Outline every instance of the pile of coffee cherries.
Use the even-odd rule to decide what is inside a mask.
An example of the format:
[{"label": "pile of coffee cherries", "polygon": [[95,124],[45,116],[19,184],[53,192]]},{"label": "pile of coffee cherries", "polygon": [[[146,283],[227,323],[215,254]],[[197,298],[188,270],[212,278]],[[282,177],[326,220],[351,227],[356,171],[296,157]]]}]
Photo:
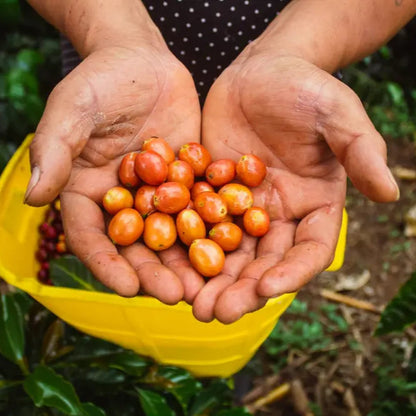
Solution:
[{"label": "pile of coffee cherries", "polygon": [[40,269],[37,274],[37,279],[42,283],[51,285],[52,283],[49,277],[49,264],[50,260],[57,258],[68,253],[68,251],[63,230],[60,209],[60,200],[56,199],[53,203],[50,204],[45,214],[44,220],[38,229],[39,233],[38,248],[34,255],[40,264]]},{"label": "pile of coffee cherries", "polygon": [[103,197],[103,209],[112,216],[106,232],[115,245],[128,246],[141,239],[147,247],[156,252],[167,249],[179,239],[180,243],[189,247],[188,253],[191,264],[202,276],[211,277],[220,273],[224,266],[225,252],[236,250],[242,241],[243,229],[251,236],[262,237],[269,230],[269,216],[263,208],[253,206],[253,195],[250,188],[260,186],[266,175],[266,165],[256,156],[252,154],[243,155],[237,163],[230,159],[224,159],[213,161],[209,152],[202,144],[192,142],[182,145],[176,156],[173,150],[165,139],[158,137],[151,137],[143,143],[141,151],[126,154],[120,164],[118,173],[120,184],[108,190]]}]

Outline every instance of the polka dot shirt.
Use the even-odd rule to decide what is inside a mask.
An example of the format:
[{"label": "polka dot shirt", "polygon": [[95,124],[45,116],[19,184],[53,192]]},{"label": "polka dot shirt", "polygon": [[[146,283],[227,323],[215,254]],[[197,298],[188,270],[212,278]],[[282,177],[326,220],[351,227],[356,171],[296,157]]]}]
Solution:
[{"label": "polka dot shirt", "polygon": [[193,76],[198,93],[203,101],[211,85],[218,76],[239,54],[250,41],[256,39],[290,0],[142,0],[153,20],[160,30],[170,49],[184,64],[190,71]]},{"label": "polka dot shirt", "polygon": [[[142,0],[145,6],[156,25],[160,30],[170,49],[175,55],[188,69],[192,74],[202,104],[211,85],[223,70],[235,59],[248,43],[257,38],[290,0]],[[65,75],[79,63],[79,57],[66,39],[62,38],[63,75]]]}]

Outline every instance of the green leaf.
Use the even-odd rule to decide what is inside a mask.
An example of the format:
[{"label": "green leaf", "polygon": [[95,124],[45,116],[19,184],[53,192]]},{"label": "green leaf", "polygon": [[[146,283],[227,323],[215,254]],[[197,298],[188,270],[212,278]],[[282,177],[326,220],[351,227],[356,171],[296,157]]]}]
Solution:
[{"label": "green leaf", "polygon": [[31,72],[35,71],[38,66],[43,63],[44,59],[41,53],[33,49],[21,49],[17,55],[16,60],[16,66],[21,69],[27,71]]},{"label": "green leaf", "polygon": [[13,294],[15,300],[18,304],[23,316],[26,316],[34,302],[33,298],[32,298],[26,293],[20,290],[16,290]]},{"label": "green leaf", "polygon": [[36,368],[34,372],[27,377],[23,385],[26,392],[37,407],[47,406],[58,410],[66,415],[75,416],[85,416],[106,415],[101,409],[89,404],[86,405],[81,403],[72,384],[66,380],[49,367],[40,365]]},{"label": "green leaf", "polygon": [[57,286],[61,286],[70,288],[74,288],[92,291],[96,291],[111,292],[111,291],[95,279],[92,274],[78,258],[72,255],[68,255],[57,259],[51,260],[50,265],[50,277],[53,283]]},{"label": "green leaf", "polygon": [[11,388],[22,384],[22,382],[21,381],[9,380],[5,380],[1,378],[0,379],[0,391],[2,390]]},{"label": "green leaf", "polygon": [[148,359],[143,357],[135,353],[136,352],[126,350],[105,359],[105,364],[110,367],[120,370],[129,375],[139,377],[143,376],[147,369],[152,362]]},{"label": "green leaf", "polygon": [[139,397],[142,408],[146,415],[147,416],[175,416],[175,413],[168,405],[165,398],[159,394],[152,391],[141,389],[138,388]]},{"label": "green leaf", "polygon": [[298,314],[302,314],[307,313],[308,307],[307,303],[295,298],[287,310],[287,313]]},{"label": "green leaf", "polygon": [[406,327],[416,321],[416,272],[411,275],[409,280],[401,287],[398,293],[385,308],[382,314],[378,325],[375,332],[376,335],[381,335],[396,331],[401,331]]},{"label": "green leaf", "polygon": [[177,367],[166,366],[164,367],[159,367],[157,376],[166,380],[164,388],[175,396],[185,413],[187,413],[187,407],[192,397],[200,391],[202,386],[200,382],[193,377],[188,371]]},{"label": "green leaf", "polygon": [[0,353],[10,360],[19,365],[23,370],[25,366],[23,357],[24,355],[25,340],[24,331],[24,316],[22,312],[21,307],[14,294],[3,295],[0,296]]},{"label": "green leaf", "polygon": [[379,52],[384,59],[386,59],[386,60],[391,58],[391,51],[389,47],[385,45],[379,49]]},{"label": "green leaf", "polygon": [[251,414],[246,408],[232,408],[234,409],[226,410],[222,410],[214,414],[214,416],[252,416],[252,412]]},{"label": "green leaf", "polygon": [[33,373],[28,376],[24,383],[24,388],[26,392],[31,398],[37,407],[46,406],[55,408],[67,415],[79,415],[83,413],[81,404],[73,386],[61,376],[53,371],[51,368],[43,366],[38,366]]},{"label": "green leaf", "polygon": [[126,375],[118,370],[113,368],[102,367],[93,367],[95,366],[83,369],[77,368],[76,374],[84,381],[89,382],[95,385],[114,385],[124,383],[126,380]]},{"label": "green leaf", "polygon": [[404,415],[409,416],[416,416],[416,409],[412,405],[391,401],[387,399],[381,403],[376,404],[377,408],[369,413],[368,416],[402,416]]},{"label": "green leaf", "polygon": [[222,379],[219,379],[214,381],[206,388],[196,395],[190,407],[189,411],[188,416],[197,416],[201,415],[205,411],[214,409],[217,406],[226,402],[231,402],[231,392],[228,385],[226,380]]},{"label": "green leaf", "polygon": [[102,409],[98,407],[91,403],[84,403],[80,406],[82,406],[83,414],[86,416],[105,416],[106,414]]},{"label": "green leaf", "polygon": [[392,82],[388,82],[386,86],[388,92],[392,100],[394,105],[398,106],[402,106],[404,103],[404,95],[403,90],[399,84]]},{"label": "green leaf", "polygon": [[24,97],[23,93],[26,94],[32,93],[33,94],[38,94],[39,90],[38,81],[35,75],[23,69],[14,67],[6,75],[6,89],[8,98],[13,101],[15,99]]},{"label": "green leaf", "polygon": [[67,356],[66,360],[71,362],[88,361],[102,359],[109,357],[111,358],[114,354],[120,353],[124,350],[120,347],[107,341],[85,335],[78,339],[74,347],[74,350]]}]

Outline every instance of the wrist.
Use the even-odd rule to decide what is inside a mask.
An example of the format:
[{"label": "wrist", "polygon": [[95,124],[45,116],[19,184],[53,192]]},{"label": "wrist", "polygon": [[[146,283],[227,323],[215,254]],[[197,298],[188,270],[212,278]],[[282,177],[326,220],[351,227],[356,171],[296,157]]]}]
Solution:
[{"label": "wrist", "polygon": [[142,7],[128,7],[116,10],[109,9],[97,13],[93,11],[80,32],[75,26],[74,17],[68,14],[65,21],[65,33],[79,53],[84,57],[100,49],[111,47],[133,47],[131,48],[146,46],[157,48],[167,48],[162,36],[142,6],[137,2],[133,3]]},{"label": "wrist", "polygon": [[141,1],[136,0],[108,1],[99,3],[95,0],[70,0],[57,4],[56,0],[28,0],[33,7],[50,23],[54,26],[69,39],[74,47],[81,56],[85,57],[93,52],[103,48],[116,46],[127,47],[149,46],[162,49],[167,47],[160,32],[151,19]]},{"label": "wrist", "polygon": [[318,22],[305,25],[295,24],[299,21],[304,21],[305,17],[294,19],[291,15],[286,18],[282,15],[277,17],[261,36],[251,43],[247,49],[249,56],[260,54],[275,57],[295,57],[306,61],[330,73],[334,72],[343,66],[350,51],[351,46],[348,42],[347,37],[342,34],[336,34],[332,33],[332,26],[323,24],[325,31],[314,28],[319,26]]},{"label": "wrist", "polygon": [[331,73],[354,62],[359,60],[372,53],[394,36],[416,13],[416,1],[406,2],[386,2],[381,9],[378,0],[340,0],[336,2],[329,0],[293,0],[275,19],[266,30],[253,44],[250,48],[254,53],[263,51],[275,55],[292,55],[306,60],[324,70]]}]

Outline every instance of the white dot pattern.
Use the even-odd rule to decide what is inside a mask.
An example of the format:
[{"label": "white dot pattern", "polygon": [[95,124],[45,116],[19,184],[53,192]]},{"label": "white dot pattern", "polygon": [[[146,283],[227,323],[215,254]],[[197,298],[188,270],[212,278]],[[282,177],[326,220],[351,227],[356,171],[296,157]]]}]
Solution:
[{"label": "white dot pattern", "polygon": [[290,0],[182,0],[142,0],[152,18],[156,22],[170,49],[192,72],[197,89],[203,101],[212,83],[220,74],[252,40],[256,39]]},{"label": "white dot pattern", "polygon": [[[142,0],[152,18],[161,31],[170,49],[184,64],[190,70],[195,82],[202,104],[211,85],[220,74],[252,40],[256,39],[290,0]],[[62,60],[62,75],[66,75],[80,63],[81,59],[67,39],[61,35]],[[335,76],[341,78],[339,71]]]}]

